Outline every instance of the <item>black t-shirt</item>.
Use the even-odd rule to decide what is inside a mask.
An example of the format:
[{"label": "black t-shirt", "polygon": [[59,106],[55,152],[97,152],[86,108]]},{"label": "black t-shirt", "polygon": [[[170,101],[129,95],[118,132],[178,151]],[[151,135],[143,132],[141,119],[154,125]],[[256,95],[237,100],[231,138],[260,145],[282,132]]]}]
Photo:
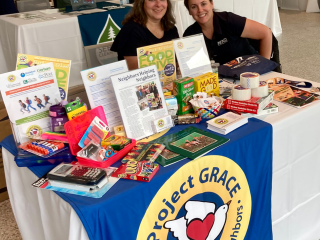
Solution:
[{"label": "black t-shirt", "polygon": [[[258,54],[250,44],[246,38],[242,38],[241,35],[243,31],[245,26],[246,18],[234,14],[230,12],[214,12],[213,20],[214,30],[212,40],[209,39],[204,35],[206,45],[210,59],[221,64],[223,64],[243,55],[247,55]],[[188,36],[196,34],[203,33],[201,27],[196,21],[195,23],[188,27],[185,32],[183,36]]]},{"label": "black t-shirt", "polygon": [[119,61],[124,59],[124,56],[137,56],[136,49],[140,47],[156,44],[173,40],[171,39],[179,38],[178,32],[176,27],[164,32],[163,38],[159,39],[152,34],[146,27],[144,27],[137,23],[130,21],[124,25],[116,37],[112,46],[111,51],[117,52]]}]

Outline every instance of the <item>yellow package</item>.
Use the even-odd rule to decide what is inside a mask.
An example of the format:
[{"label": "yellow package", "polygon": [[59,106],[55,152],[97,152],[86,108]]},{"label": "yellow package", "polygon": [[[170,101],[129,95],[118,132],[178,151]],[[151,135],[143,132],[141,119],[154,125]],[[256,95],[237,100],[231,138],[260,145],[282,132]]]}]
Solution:
[{"label": "yellow package", "polygon": [[71,112],[67,113],[68,119],[71,120],[87,111],[87,108],[84,106],[81,107],[76,109]]},{"label": "yellow package", "polygon": [[211,94],[211,93],[215,96],[219,96],[219,83],[218,74],[216,73],[208,72],[210,73],[206,73],[194,78],[195,93],[196,92],[206,92],[207,94]]}]

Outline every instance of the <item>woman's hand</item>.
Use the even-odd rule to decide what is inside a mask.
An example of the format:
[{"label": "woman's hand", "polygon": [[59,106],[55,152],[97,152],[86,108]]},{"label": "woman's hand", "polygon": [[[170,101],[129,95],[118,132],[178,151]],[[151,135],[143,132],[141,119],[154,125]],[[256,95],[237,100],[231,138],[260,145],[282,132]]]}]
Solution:
[{"label": "woman's hand", "polygon": [[129,70],[133,70],[138,69],[138,61],[137,56],[124,56],[124,58],[127,62],[127,65]]},{"label": "woman's hand", "polygon": [[260,40],[260,55],[268,59],[270,59],[272,50],[272,33],[270,29],[266,26],[257,22],[252,20],[246,19],[246,23],[243,31],[241,37],[253,39]]}]

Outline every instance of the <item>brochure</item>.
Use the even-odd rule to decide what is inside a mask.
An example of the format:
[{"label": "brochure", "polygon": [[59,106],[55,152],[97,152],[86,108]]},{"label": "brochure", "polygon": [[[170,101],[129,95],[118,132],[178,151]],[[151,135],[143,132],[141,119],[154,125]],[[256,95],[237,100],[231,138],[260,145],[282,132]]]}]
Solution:
[{"label": "brochure", "polygon": [[257,114],[253,114],[241,112],[233,111],[236,113],[243,116],[248,117],[246,118],[254,117],[267,115],[279,112],[279,107],[275,104],[271,102],[271,103],[268,104],[261,112]]},{"label": "brochure", "polygon": [[26,68],[52,62],[54,67],[55,72],[62,101],[63,100],[67,99],[69,81],[71,64],[71,60],[58,59],[54,58],[44,57],[25,54],[20,54],[19,52],[17,59],[16,70],[18,70]]},{"label": "brochure", "polygon": [[[123,124],[124,125],[127,137],[139,140],[154,134],[152,127],[152,121],[161,117],[168,115],[168,111],[166,105],[156,66],[151,66],[131,71],[117,75],[111,77],[112,82],[122,118]],[[150,98],[150,94],[154,93]]]},{"label": "brochure", "polygon": [[45,64],[2,74],[0,74],[1,90],[2,97],[6,107],[10,120],[13,124],[13,128],[15,132],[16,140],[19,143],[25,142],[30,138],[40,137],[43,132],[50,131],[50,119],[48,116],[50,106],[58,103],[61,101],[61,97],[54,71],[53,62]]},{"label": "brochure", "polygon": [[120,112],[119,108],[110,77],[117,74],[123,73],[129,71],[125,60],[121,61],[112,63],[89,69],[81,71],[81,74],[87,94],[90,105],[92,109],[98,106],[102,106],[104,110],[108,123],[110,129],[113,133],[115,126],[122,125],[122,121]]},{"label": "brochure", "polygon": [[308,92],[304,90],[285,84],[281,84],[283,85],[272,85],[271,88],[275,91],[274,100],[284,103],[297,108],[301,108],[315,102],[319,102],[320,98],[320,95],[313,93]]},{"label": "brochure", "polygon": [[215,118],[208,121],[207,120],[208,128],[209,130],[220,133],[225,135],[245,124],[248,123],[248,118],[231,112],[227,112],[227,113],[221,115]]},{"label": "brochure", "polygon": [[[198,158],[202,156],[208,152],[222,145],[230,140],[230,139],[225,138],[208,132],[195,127],[190,127],[181,131],[166,136],[163,138],[167,138],[165,144],[167,149],[171,151],[182,155],[189,158],[194,159]],[[160,141],[154,140],[158,143]]]},{"label": "brochure", "polygon": [[140,68],[152,65],[156,65],[161,83],[163,88],[165,85],[168,89],[172,90],[173,86],[173,82],[176,78],[176,71],[175,54],[172,40],[171,41],[161,43],[137,48],[138,64],[139,68]]},{"label": "brochure", "polygon": [[195,77],[203,74],[208,72],[212,72],[211,64],[204,39],[203,34],[199,34],[177,39],[173,40],[174,46],[175,51],[179,65],[181,71],[182,77]]}]

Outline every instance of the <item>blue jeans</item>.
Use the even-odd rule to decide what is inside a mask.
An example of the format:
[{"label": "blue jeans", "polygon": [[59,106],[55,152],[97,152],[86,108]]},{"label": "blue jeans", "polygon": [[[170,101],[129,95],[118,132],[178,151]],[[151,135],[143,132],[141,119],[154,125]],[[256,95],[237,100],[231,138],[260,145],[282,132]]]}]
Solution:
[{"label": "blue jeans", "polygon": [[33,110],[37,110],[35,108],[30,105],[32,104],[29,104],[27,105],[27,109],[29,112],[31,107]]},{"label": "blue jeans", "polygon": [[36,105],[41,109],[41,107],[45,108],[45,106],[40,103]]}]

